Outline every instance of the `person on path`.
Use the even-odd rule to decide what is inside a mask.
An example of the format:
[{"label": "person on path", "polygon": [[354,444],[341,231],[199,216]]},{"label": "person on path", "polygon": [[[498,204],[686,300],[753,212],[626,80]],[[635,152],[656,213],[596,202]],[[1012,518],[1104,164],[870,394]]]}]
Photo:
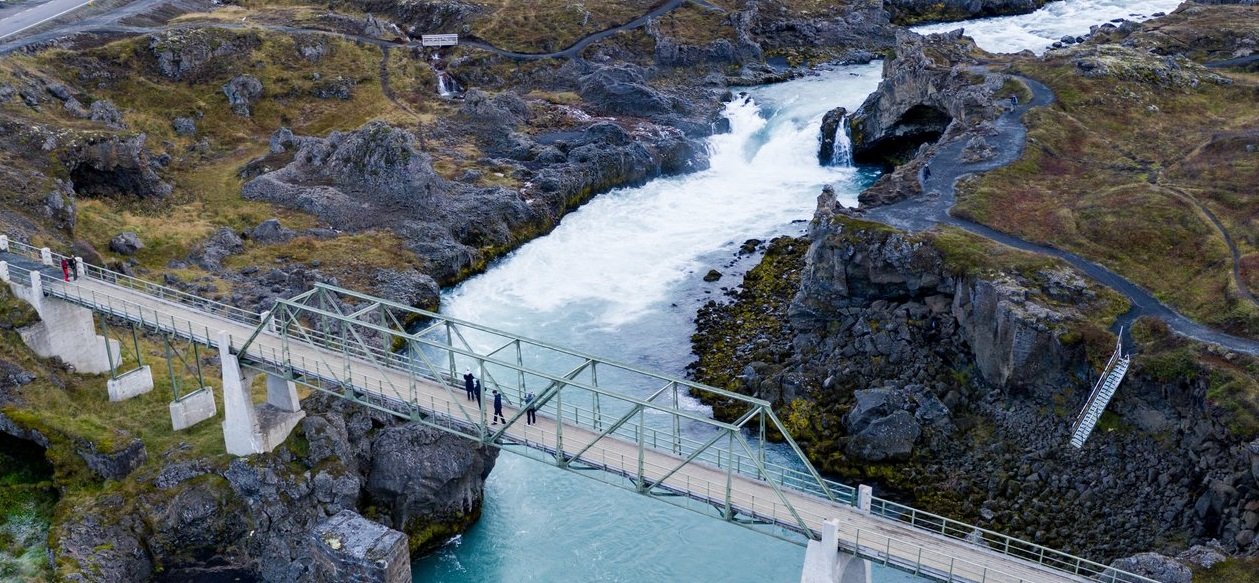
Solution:
[{"label": "person on path", "polygon": [[482,398],[481,400],[482,392],[482,387],[481,383],[479,379],[476,379],[474,387],[474,394],[479,408],[482,404]]},{"label": "person on path", "polygon": [[465,369],[465,373],[463,376],[467,400],[470,401],[476,398],[474,394],[474,377],[469,369]]},{"label": "person on path", "polygon": [[1018,97],[1017,95],[1011,95],[1010,97],[1010,101],[1012,108],[1017,107],[1019,102]]},{"label": "person on path", "polygon": [[77,259],[74,257],[68,257],[67,260],[70,273],[72,280],[76,281],[79,280]]},{"label": "person on path", "polygon": [[506,420],[502,410],[503,402],[503,395],[495,389],[493,392],[494,401],[493,399],[493,417],[491,425],[497,425],[500,418],[505,425]]},{"label": "person on path", "polygon": [[528,392],[523,400],[527,407],[527,425],[533,425],[536,421],[536,409],[533,404],[536,395],[532,392]]},{"label": "person on path", "polygon": [[929,166],[924,166],[923,171],[923,182],[930,180],[931,176],[931,171]]},{"label": "person on path", "polygon": [[70,274],[68,261],[63,257],[60,262],[61,267],[63,271],[64,281],[69,282],[70,280]]}]

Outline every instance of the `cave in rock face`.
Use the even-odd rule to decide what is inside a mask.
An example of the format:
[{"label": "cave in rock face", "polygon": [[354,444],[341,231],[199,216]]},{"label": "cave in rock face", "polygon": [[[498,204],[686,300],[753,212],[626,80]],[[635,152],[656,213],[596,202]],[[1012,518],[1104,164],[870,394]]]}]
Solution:
[{"label": "cave in rock face", "polygon": [[146,193],[153,188],[142,170],[136,168],[116,167],[102,170],[87,164],[80,164],[72,170],[70,176],[76,193],[82,196],[94,197],[121,197]]},{"label": "cave in rock face", "polygon": [[919,104],[911,108],[904,113],[882,138],[855,153],[858,163],[881,164],[890,168],[904,163],[913,158],[915,152],[923,143],[935,143],[953,120],[947,112],[928,105]]}]

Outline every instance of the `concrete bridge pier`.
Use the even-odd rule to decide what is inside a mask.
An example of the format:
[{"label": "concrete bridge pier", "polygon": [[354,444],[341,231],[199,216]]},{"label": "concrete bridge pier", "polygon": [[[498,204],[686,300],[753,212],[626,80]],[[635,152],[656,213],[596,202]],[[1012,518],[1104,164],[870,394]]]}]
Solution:
[{"label": "concrete bridge pier", "polygon": [[26,345],[43,358],[57,357],[80,373],[97,374],[111,372],[111,359],[120,355],[120,346],[118,341],[96,334],[93,312],[89,309],[77,306],[53,297],[44,297],[41,274],[32,270],[29,288],[15,282],[5,273],[5,279],[14,295],[31,305],[39,315],[41,321],[18,331]]},{"label": "concrete bridge pier", "polygon": [[252,400],[250,388],[258,375],[263,373],[252,370],[243,370],[236,355],[231,353],[229,336],[226,331],[220,331],[217,342],[222,370],[224,415],[223,430],[227,453],[242,456],[271,451],[285,440],[291,431],[304,416],[293,381],[267,373],[267,399],[265,403],[255,406]]},{"label": "concrete bridge pier", "polygon": [[838,519],[829,519],[823,523],[822,541],[809,541],[806,551],[801,583],[871,583],[871,564],[866,560],[839,550]]}]

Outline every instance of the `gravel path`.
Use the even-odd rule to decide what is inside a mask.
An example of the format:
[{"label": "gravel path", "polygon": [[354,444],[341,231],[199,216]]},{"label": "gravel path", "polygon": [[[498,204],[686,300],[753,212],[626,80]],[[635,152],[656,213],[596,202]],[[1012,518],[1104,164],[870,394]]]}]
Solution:
[{"label": "gravel path", "polygon": [[1032,92],[1033,97],[999,117],[995,124],[998,134],[985,138],[998,154],[991,159],[974,163],[962,162],[962,153],[966,144],[962,139],[946,144],[926,163],[932,174],[926,179],[918,175],[925,197],[876,208],[865,212],[864,217],[909,231],[922,231],[938,225],[954,226],[1017,249],[1056,257],[1070,264],[1096,281],[1119,292],[1129,299],[1133,307],[1115,322],[1113,329],[1124,328],[1126,337],[1132,321],[1141,316],[1151,316],[1165,321],[1171,330],[1189,338],[1251,355],[1259,355],[1259,341],[1231,335],[1200,324],[1175,311],[1157,299],[1153,294],[1107,268],[1068,251],[1033,243],[950,214],[956,200],[955,185],[962,177],[1003,167],[1018,159],[1026,146],[1027,127],[1022,124],[1022,117],[1030,108],[1047,106],[1054,101],[1054,94],[1048,87],[1032,79],[1020,78]]}]

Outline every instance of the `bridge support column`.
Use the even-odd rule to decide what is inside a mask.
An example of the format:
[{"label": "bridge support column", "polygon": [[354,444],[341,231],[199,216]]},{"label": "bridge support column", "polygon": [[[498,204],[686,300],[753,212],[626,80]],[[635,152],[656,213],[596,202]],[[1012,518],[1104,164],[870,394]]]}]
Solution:
[{"label": "bridge support column", "polygon": [[10,281],[10,288],[16,296],[34,307],[41,321],[18,331],[26,345],[42,358],[58,357],[80,373],[95,374],[110,372],[110,355],[106,350],[116,356],[120,354],[119,342],[96,334],[92,311],[52,297],[43,297],[41,274],[33,271],[29,288]]},{"label": "bridge support column", "polygon": [[822,541],[809,541],[806,551],[801,583],[871,583],[871,570],[869,562],[861,558],[839,550],[839,522],[836,518],[823,522]]},{"label": "bridge support column", "polygon": [[[222,370],[224,413],[223,429],[226,448],[229,454],[244,456],[271,451],[285,440],[293,428],[306,415],[300,408],[292,381],[268,375],[268,402],[258,406],[253,405],[250,389],[259,372],[242,370],[237,356],[231,353],[229,336],[226,331],[220,331],[217,340]],[[274,399],[272,393],[273,382],[276,389]],[[281,406],[272,403],[273,399]]]}]

